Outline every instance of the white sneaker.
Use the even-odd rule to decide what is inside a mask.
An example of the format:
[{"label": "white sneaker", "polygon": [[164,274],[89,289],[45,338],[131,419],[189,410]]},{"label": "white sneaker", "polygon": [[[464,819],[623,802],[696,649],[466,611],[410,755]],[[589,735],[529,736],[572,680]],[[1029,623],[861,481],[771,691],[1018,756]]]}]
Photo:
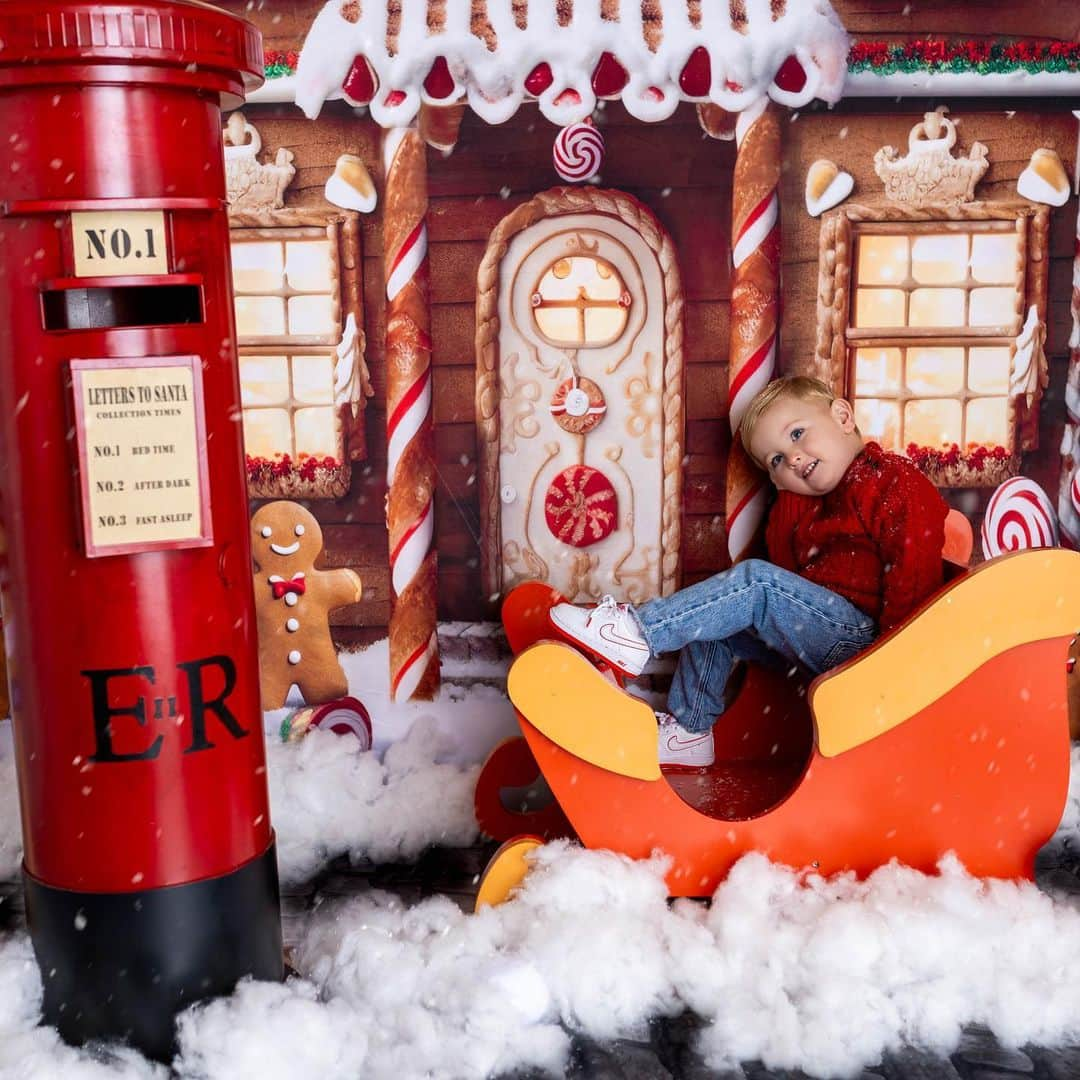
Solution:
[{"label": "white sneaker", "polygon": [[680,726],[674,716],[665,712],[657,712],[657,718],[659,723],[658,736],[658,748],[659,762],[661,766],[691,769],[704,769],[714,764],[715,758],[713,735],[711,728],[703,732],[690,732]]},{"label": "white sneaker", "polygon": [[558,630],[578,644],[607,661],[628,676],[635,677],[640,674],[651,654],[650,650],[626,604],[618,603],[610,596],[605,596],[595,608],[580,607],[569,603],[561,603],[551,608],[549,615],[551,622]]}]

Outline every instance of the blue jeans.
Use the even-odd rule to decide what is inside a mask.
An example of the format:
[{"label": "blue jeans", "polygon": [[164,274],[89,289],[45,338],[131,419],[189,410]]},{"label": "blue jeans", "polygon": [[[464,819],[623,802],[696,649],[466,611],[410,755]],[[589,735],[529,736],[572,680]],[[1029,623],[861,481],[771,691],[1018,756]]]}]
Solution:
[{"label": "blue jeans", "polygon": [[737,659],[763,663],[778,655],[817,675],[853,656],[873,642],[877,632],[875,621],[835,592],[763,560],[746,560],[701,582],[631,610],[653,654],[681,650],[668,699],[668,709],[688,732],[708,730],[724,708],[724,690]]}]

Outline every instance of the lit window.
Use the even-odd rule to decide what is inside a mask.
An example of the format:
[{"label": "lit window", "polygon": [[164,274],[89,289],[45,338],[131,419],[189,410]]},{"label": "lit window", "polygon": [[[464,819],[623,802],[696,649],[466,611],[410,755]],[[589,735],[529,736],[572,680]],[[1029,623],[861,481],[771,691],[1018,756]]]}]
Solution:
[{"label": "lit window", "polygon": [[[280,495],[315,497],[345,494],[348,484],[350,449],[335,396],[345,322],[343,272],[339,255],[339,220],[320,225],[310,224],[231,229],[231,245],[245,449],[251,494],[261,497]],[[363,325],[358,308],[349,326]],[[350,293],[359,295],[355,281]],[[279,217],[288,220],[286,210]]]},{"label": "lit window", "polygon": [[848,385],[855,402],[857,422],[864,436],[900,453],[910,450],[924,464],[946,459],[950,449],[954,460],[981,447],[977,455],[1013,453],[1016,441],[1009,402],[1009,371],[1013,347],[1026,305],[1022,241],[1027,219],[967,221],[961,217],[957,220],[898,223],[858,220],[852,223],[854,251],[851,273],[850,323],[845,333],[849,366]]},{"label": "lit window", "polygon": [[568,256],[557,260],[544,271],[531,297],[534,320],[541,334],[553,344],[565,347],[598,347],[612,343],[620,336],[627,322],[631,299],[618,272],[607,261],[590,256]]}]

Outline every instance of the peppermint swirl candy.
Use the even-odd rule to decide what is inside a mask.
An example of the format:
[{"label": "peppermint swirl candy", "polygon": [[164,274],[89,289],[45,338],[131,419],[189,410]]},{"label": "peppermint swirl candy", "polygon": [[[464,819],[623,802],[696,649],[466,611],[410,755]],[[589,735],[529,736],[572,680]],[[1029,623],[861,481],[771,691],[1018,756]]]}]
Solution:
[{"label": "peppermint swirl candy", "polygon": [[1016,477],[1004,482],[995,492],[988,505],[981,532],[983,554],[988,560],[1007,552],[1035,548],[1056,546],[1058,542],[1057,520],[1052,504],[1041,488],[1031,480],[1023,477]]},{"label": "peppermint swirl candy", "polygon": [[1071,478],[1070,489],[1071,502],[1074,510],[1080,515],[1080,465],[1074,471]]},{"label": "peppermint swirl candy", "polygon": [[593,124],[588,122],[578,122],[563,128],[556,137],[553,149],[553,162],[556,173],[565,181],[574,183],[588,180],[598,172],[602,165],[604,148],[603,137]]}]

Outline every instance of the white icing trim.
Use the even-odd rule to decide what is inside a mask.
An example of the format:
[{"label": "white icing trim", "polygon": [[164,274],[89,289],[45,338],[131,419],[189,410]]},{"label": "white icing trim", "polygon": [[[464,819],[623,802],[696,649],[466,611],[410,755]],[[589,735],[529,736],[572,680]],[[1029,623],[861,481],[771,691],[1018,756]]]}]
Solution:
[{"label": "white icing trim", "polygon": [[[685,0],[658,0],[662,9],[662,37],[654,53],[645,42],[640,4],[623,3],[618,22],[602,18],[600,0],[574,0],[569,24],[559,26],[556,0],[530,0],[524,31],[514,21],[512,0],[487,0],[486,12],[499,42],[493,53],[470,29],[471,0],[446,0],[444,28],[438,33],[427,32],[427,0],[403,0],[395,54],[390,56],[386,48],[387,0],[366,0],[355,24],[340,16],[341,0],[330,0],[315,18],[305,40],[292,84],[295,101],[311,119],[317,116],[324,101],[338,94],[356,56],[365,56],[379,84],[369,107],[372,118],[383,127],[404,126],[414,118],[421,102],[446,105],[465,97],[474,111],[488,123],[500,123],[512,115],[525,97],[524,80],[539,63],[548,63],[553,81],[537,99],[543,116],[562,126],[587,118],[597,105],[591,77],[603,51],[613,54],[630,76],[620,96],[630,114],[651,123],[668,118],[681,100],[712,101],[728,109],[746,107],[769,96],[797,108],[817,96],[830,103],[838,100],[844,87],[847,34],[827,0],[790,0],[785,14],[774,20],[768,2],[748,0],[746,33],[739,33],[731,26],[727,5],[703,3],[700,26],[692,27]],[[709,51],[711,83],[707,97],[690,97],[682,92],[678,79],[689,57],[700,46]],[[438,57],[445,58],[456,89],[447,99],[433,100],[423,90],[423,81]],[[781,91],[772,80],[789,55],[796,55],[806,72],[806,85],[797,93]],[[397,105],[387,105],[387,97],[396,90],[403,98]],[[249,100],[272,100],[257,93]]]},{"label": "white icing trim", "polygon": [[1005,73],[946,73],[908,72],[881,75],[870,71],[847,73],[842,90],[843,97],[955,96],[990,97],[1073,97],[1080,96],[1080,72],[1037,72],[1018,71]]},{"label": "white icing trim", "polygon": [[347,404],[352,405],[354,410],[360,399],[360,388],[357,376],[357,361],[358,353],[357,342],[358,332],[354,313],[350,312],[347,317],[341,340],[335,348],[336,358],[334,373],[334,403],[337,408]]},{"label": "white icing trim", "polygon": [[1043,330],[1035,305],[1031,305],[1024,324],[1015,342],[1015,349],[1011,367],[1009,383],[1010,396],[1015,397],[1024,396],[1030,405],[1038,388],[1039,372],[1037,361],[1037,355],[1041,350]]}]

